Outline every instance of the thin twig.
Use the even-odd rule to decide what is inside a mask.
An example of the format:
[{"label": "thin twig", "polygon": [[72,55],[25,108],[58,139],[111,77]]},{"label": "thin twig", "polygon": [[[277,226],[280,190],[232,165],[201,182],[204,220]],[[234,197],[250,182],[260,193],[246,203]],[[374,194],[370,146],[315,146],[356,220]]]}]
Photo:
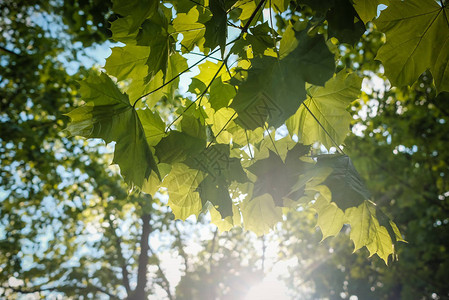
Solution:
[{"label": "thin twig", "polygon": [[187,72],[191,69],[196,66],[209,57],[213,54],[217,52],[218,52],[219,49],[215,49],[217,50],[213,51],[206,56],[201,59],[192,65],[181,72],[165,83],[159,87],[143,95],[136,99],[133,105],[133,109],[134,108],[138,101],[145,97],[146,97],[155,92],[161,89],[169,84],[175,80],[183,74]]},{"label": "thin twig", "polygon": [[339,145],[330,134],[324,127],[321,123],[308,107],[305,103],[306,102],[302,102],[302,104],[312,116],[319,125],[330,139],[334,144],[335,145],[337,150],[342,154],[344,154],[346,155],[344,151],[341,149]]},{"label": "thin twig", "polygon": [[209,143],[206,148],[207,150],[211,145],[227,126],[231,121],[237,113],[238,112],[234,112],[234,113],[230,118],[220,130],[217,134]]},{"label": "thin twig", "polygon": [[1,50],[9,54],[14,55],[18,57],[22,56],[21,55],[14,52],[13,51],[6,48],[2,46],[0,46],[0,50]]},{"label": "thin twig", "polygon": [[254,157],[252,153],[251,147],[250,145],[248,136],[247,131],[248,130],[244,129],[245,131],[245,133],[247,141],[247,145],[248,147],[251,160],[255,159],[254,158]]},{"label": "thin twig", "polygon": [[[202,99],[207,92],[213,82],[220,72],[224,65],[226,65],[227,61],[231,54],[231,52],[229,52],[220,67],[217,71],[208,85],[202,93],[190,104],[184,109],[182,113],[173,120],[167,127],[166,133],[174,123],[191,107],[199,100],[199,106]],[[245,25],[241,30],[240,34],[237,38],[230,42],[226,44],[226,46],[234,42],[242,37],[244,33],[246,33],[250,25],[260,8],[262,7],[266,0],[262,0],[255,9]],[[236,113],[228,120],[228,121],[222,129],[217,135],[218,136],[231,120]],[[211,141],[207,148],[211,145],[212,141]],[[219,50],[217,48],[214,52]],[[212,54],[210,52],[209,56]]]},{"label": "thin twig", "polygon": [[[191,54],[204,57],[208,57],[208,58],[216,60],[222,62],[220,61],[224,61],[222,59],[211,56],[208,56],[202,53],[200,53],[191,51],[186,54]],[[182,52],[182,50],[175,50],[178,52]],[[187,49],[184,45],[180,45],[183,47]]]},{"label": "thin twig", "polygon": [[281,157],[279,152],[272,137],[271,136],[271,135],[267,127],[264,124],[264,127],[271,141],[275,151],[279,157]]}]

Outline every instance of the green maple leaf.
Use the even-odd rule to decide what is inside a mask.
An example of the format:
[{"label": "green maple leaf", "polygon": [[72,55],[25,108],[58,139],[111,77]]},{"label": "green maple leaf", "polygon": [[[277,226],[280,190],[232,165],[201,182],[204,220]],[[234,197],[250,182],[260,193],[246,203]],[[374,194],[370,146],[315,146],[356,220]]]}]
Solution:
[{"label": "green maple leaf", "polygon": [[248,201],[244,201],[241,205],[241,212],[243,217],[243,221],[245,229],[252,231],[259,236],[268,233],[273,226],[277,223],[282,220],[282,210],[280,207],[276,207],[271,195],[267,194],[263,194]]},{"label": "green maple leaf", "polygon": [[273,48],[277,37],[273,38],[270,34],[274,31],[269,27],[268,22],[266,22],[251,28],[249,33],[246,33],[242,38],[235,42],[233,46],[230,51],[237,54],[243,58],[247,58],[248,51],[249,47],[250,47],[253,56],[263,56],[266,50]]},{"label": "green maple leaf", "polygon": [[168,21],[163,9],[159,8],[150,19],[145,20],[139,33],[136,38],[137,44],[138,45],[149,47],[149,53],[145,63],[148,67],[148,74],[145,80],[150,81],[159,71],[163,72],[165,78],[167,72],[169,61],[168,59],[172,52],[175,41],[168,31]]},{"label": "green maple leaf", "polygon": [[210,202],[220,213],[224,219],[232,214],[232,200],[229,194],[229,187],[232,182],[246,182],[248,178],[241,165],[240,160],[241,159],[230,157],[230,152],[229,145],[220,144],[216,144],[192,155],[186,159],[184,163],[193,169],[200,170],[206,177],[199,185],[197,190],[200,194],[203,207],[205,206],[206,202]]},{"label": "green maple leaf", "polygon": [[116,47],[112,48],[112,54],[107,58],[105,68],[109,74],[116,77],[119,81],[140,76],[145,76],[149,69],[144,65],[148,59],[150,53],[150,49],[148,47],[131,45],[128,45],[124,47]]},{"label": "green maple leaf", "polygon": [[342,43],[347,43],[352,45],[358,41],[365,31],[365,26],[363,22],[359,19],[357,14],[350,0],[335,0],[334,6],[328,11],[326,16],[328,23],[328,32],[329,36],[335,37]]},{"label": "green maple leaf", "polygon": [[[369,201],[365,201],[357,207],[353,207],[346,210],[345,215],[351,227],[350,237],[353,241],[355,246],[355,251],[366,245],[371,255],[376,254],[385,261],[386,265],[388,263],[388,259],[390,255],[394,254],[394,242],[397,240],[395,235],[391,236],[387,228],[379,223],[376,214],[376,205]],[[395,229],[398,228],[393,224]],[[398,231],[395,232],[400,236]]]},{"label": "green maple leaf", "polygon": [[354,7],[362,21],[366,23],[374,19],[377,15],[377,8],[379,4],[388,4],[388,0],[353,0],[354,4]]},{"label": "green maple leaf", "polygon": [[240,159],[230,156],[230,149],[229,145],[221,144],[215,144],[189,157],[185,164],[192,168],[200,170],[204,173],[212,177],[219,182],[224,182],[228,185],[233,181],[240,182],[242,183],[247,181],[248,179],[240,163]]},{"label": "green maple leaf", "polygon": [[376,59],[380,60],[384,66],[386,76],[394,86],[412,85],[423,72],[429,69],[433,75],[437,92],[449,91],[449,23],[448,19],[449,9],[446,5],[442,7],[435,0],[412,0],[406,1],[392,0],[387,9],[383,11],[378,19],[374,22],[380,31],[386,33],[386,42],[379,50]]},{"label": "green maple leaf", "polygon": [[322,240],[328,237],[337,235],[341,230],[344,224],[345,220],[345,215],[343,211],[334,203],[327,199],[322,195],[320,195],[312,207],[316,210],[318,216],[317,225],[320,229],[323,235]]},{"label": "green maple leaf", "polygon": [[210,87],[209,98],[210,103],[212,108],[217,112],[220,108],[227,107],[231,99],[233,99],[236,94],[235,87],[229,84],[222,81],[222,75],[213,81]]},{"label": "green maple leaf", "polygon": [[197,7],[193,7],[186,13],[179,13],[173,22],[173,27],[177,33],[182,33],[183,37],[182,41],[180,41],[182,47],[181,49],[183,53],[187,52],[192,51],[195,46],[197,46],[202,50],[205,41],[204,36],[206,28],[199,20],[201,18],[200,13]]},{"label": "green maple leaf", "polygon": [[220,232],[228,231],[235,227],[240,226],[241,226],[241,214],[239,209],[236,205],[232,205],[232,216],[229,216],[225,218],[223,218],[219,212],[212,206],[214,205],[209,205],[209,210],[211,218],[211,223],[215,224]]},{"label": "green maple leaf", "polygon": [[308,169],[308,164],[298,159],[309,152],[309,147],[301,144],[297,144],[292,149],[288,151],[284,163],[278,155],[271,151],[269,151],[269,157],[265,159],[259,160],[247,168],[252,173],[256,175],[257,179],[254,186],[253,196],[256,197],[267,193],[271,195],[277,207],[278,206],[284,206],[284,197],[288,197],[293,200],[296,200],[300,198],[305,191],[301,189],[292,194],[291,189],[298,180],[298,177]]},{"label": "green maple leaf", "polygon": [[164,137],[155,147],[156,151],[156,155],[161,163],[165,163],[172,164],[178,162],[183,162],[183,161],[204,149],[206,145],[206,141],[189,135],[183,132],[177,131],[170,131],[167,137]]},{"label": "green maple leaf", "polygon": [[350,103],[354,101],[360,93],[362,79],[355,74],[342,70],[327,82],[324,87],[312,86],[308,89],[308,97],[293,116],[289,118],[286,122],[287,127],[291,135],[297,134],[303,144],[310,144],[319,141],[327,148],[341,144],[350,130],[349,126],[352,119],[352,117],[346,109]]},{"label": "green maple leaf", "polygon": [[[115,76],[119,80],[132,79],[133,85],[143,82],[145,85],[149,82],[161,71],[163,75],[162,78],[163,82],[169,70],[169,66],[172,62],[170,58],[172,54],[174,40],[168,32],[168,23],[166,14],[164,9],[160,8],[150,17],[143,22],[139,31],[134,40],[130,41],[125,47],[113,47],[111,56],[107,59],[105,67],[109,74]],[[112,29],[119,30],[118,32],[113,31],[113,35],[117,34],[123,39],[123,31],[120,31],[120,27],[117,26]]]},{"label": "green maple leaf", "polygon": [[79,135],[88,138],[101,138],[107,143],[116,142],[114,154],[113,163],[117,163],[126,182],[131,185],[135,185],[141,187],[148,178],[153,170],[160,177],[157,166],[147,140],[147,135],[151,135],[153,132],[146,132],[145,128],[149,129],[151,126],[143,125],[142,120],[148,121],[154,119],[153,113],[148,110],[135,110],[129,102],[128,96],[122,93],[110,78],[106,74],[102,73],[99,75],[91,75],[85,81],[81,82],[81,94],[87,104],[74,110],[67,114],[71,118],[71,122],[66,129],[73,135]]},{"label": "green maple leaf", "polygon": [[113,8],[114,12],[119,14],[123,16],[129,16],[130,24],[128,33],[132,33],[138,29],[144,20],[151,16],[158,8],[159,1],[155,0],[113,0]]},{"label": "green maple leaf", "polygon": [[332,201],[336,203],[338,207],[345,211],[348,208],[358,206],[366,200],[369,200],[371,196],[359,174],[356,170],[349,157],[345,155],[323,155],[318,157],[316,168],[332,168],[332,172],[322,184],[328,187],[331,192]]},{"label": "green maple leaf", "polygon": [[228,186],[223,180],[214,180],[212,176],[207,176],[198,186],[197,190],[200,195],[203,207],[205,206],[206,202],[210,202],[216,209],[220,214],[223,219],[229,216],[233,216],[232,206],[233,206],[231,197],[230,196]]},{"label": "green maple leaf", "polygon": [[283,124],[285,120],[295,112],[306,97],[305,82],[322,85],[332,76],[335,68],[334,56],[328,49],[322,36],[309,37],[305,29],[304,30],[296,34],[297,46],[281,60],[271,57],[257,58],[252,60],[252,66],[248,73],[248,79],[240,86],[231,106],[238,114],[237,123],[247,129],[253,129],[263,126],[267,120],[270,125],[277,127]]},{"label": "green maple leaf", "polygon": [[171,171],[164,179],[162,186],[168,189],[169,199],[168,203],[174,214],[176,219],[180,219],[184,220],[191,215],[198,215],[202,209],[202,203],[199,195],[197,191],[198,186],[204,178],[204,174],[198,170],[191,169],[183,163],[177,163],[172,166]]},{"label": "green maple leaf", "polygon": [[222,57],[224,56],[227,34],[227,11],[237,0],[215,0],[209,2],[209,8],[212,13],[211,19],[204,24],[206,28],[204,36],[205,40],[204,46],[213,49],[217,46],[219,46],[221,51]]},{"label": "green maple leaf", "polygon": [[135,40],[137,36],[138,32],[139,31],[132,31],[131,28],[133,25],[133,21],[132,17],[128,16],[129,17],[120,18],[116,20],[111,23],[110,31],[112,32],[112,40],[116,41],[117,42],[121,42],[127,44],[135,44]]}]

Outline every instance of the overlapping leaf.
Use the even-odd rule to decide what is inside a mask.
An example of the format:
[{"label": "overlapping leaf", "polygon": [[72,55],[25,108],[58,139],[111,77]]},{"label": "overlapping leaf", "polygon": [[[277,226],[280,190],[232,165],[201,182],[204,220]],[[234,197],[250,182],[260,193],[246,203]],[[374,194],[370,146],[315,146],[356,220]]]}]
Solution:
[{"label": "overlapping leaf", "polygon": [[180,219],[184,220],[192,215],[198,215],[202,209],[202,203],[199,195],[197,191],[198,186],[205,176],[201,171],[192,169],[181,163],[175,163],[173,166],[169,174],[165,177],[162,186],[168,189],[169,199],[168,204],[172,210],[176,219]]},{"label": "overlapping leaf", "polygon": [[113,11],[123,16],[127,16],[130,23],[129,33],[137,30],[144,20],[151,16],[157,9],[159,1],[155,0],[113,0]]},{"label": "overlapping leaf", "polygon": [[297,144],[294,148],[289,150],[286,155],[285,164],[278,155],[271,151],[269,151],[269,158],[258,160],[247,169],[258,177],[254,187],[253,196],[257,197],[266,193],[270,194],[276,206],[284,206],[284,197],[288,197],[292,200],[297,200],[301,197],[304,190],[299,190],[294,193],[291,193],[292,188],[298,180],[299,176],[307,171],[310,165],[299,159],[309,152],[309,147],[299,144]]},{"label": "overlapping leaf", "polygon": [[282,220],[282,211],[280,207],[276,207],[274,202],[270,194],[264,194],[248,201],[243,202],[241,206],[241,210],[244,222],[245,229],[250,230],[260,236],[269,232],[273,228],[275,224]]},{"label": "overlapping leaf", "polygon": [[355,9],[363,22],[366,23],[374,19],[377,15],[377,9],[378,5],[382,3],[384,4],[388,3],[388,0],[353,0]]},{"label": "overlapping leaf", "polygon": [[212,13],[211,19],[205,23],[206,30],[204,36],[206,41],[204,45],[209,48],[213,49],[218,46],[219,46],[223,57],[225,49],[227,34],[227,11],[237,0],[217,0],[209,2],[209,8]]},{"label": "overlapping leaf", "polygon": [[243,183],[248,180],[247,176],[242,167],[239,159],[237,158],[230,157],[230,150],[228,145],[221,144],[217,144],[204,149],[203,151],[191,156],[185,163],[193,169],[197,169],[207,175],[206,179],[198,186],[198,190],[202,198],[203,204],[209,201],[219,211],[223,218],[232,215],[232,200],[229,195],[229,186],[234,181]]},{"label": "overlapping leaf", "polygon": [[143,126],[141,120],[150,120],[154,118],[152,114],[149,110],[136,110],[131,106],[127,95],[122,93],[113,82],[106,74],[92,75],[86,80],[81,83],[81,93],[83,98],[87,103],[83,106],[74,110],[67,114],[72,120],[67,129],[73,135],[78,135],[90,138],[101,138],[107,143],[116,141],[113,163],[117,163],[126,182],[131,185],[142,187],[143,183],[150,175],[152,171],[159,175],[157,166],[147,141],[147,136],[152,134],[145,132],[145,128],[151,128],[147,126]]},{"label": "overlapping leaf", "polygon": [[238,113],[237,123],[248,129],[253,129],[263,126],[266,120],[271,125],[276,127],[280,125],[297,110],[306,97],[305,82],[322,85],[332,76],[335,66],[334,57],[327,47],[322,36],[310,37],[305,29],[295,35],[299,45],[284,58],[280,60],[273,57],[256,58],[252,60],[252,65],[248,75],[248,80],[240,86],[236,96],[230,106]]},{"label": "overlapping leaf", "polygon": [[382,12],[380,16],[375,22],[379,30],[386,34],[386,42],[379,50],[376,58],[381,61],[385,68],[385,74],[394,86],[412,85],[423,72],[429,69],[433,75],[437,92],[449,91],[449,7],[440,5],[435,0],[412,0],[406,1],[392,0],[387,9]]},{"label": "overlapping leaf", "polygon": [[284,58],[280,60],[273,57],[256,58],[252,60],[252,65],[248,75],[248,80],[241,85],[231,105],[238,114],[237,123],[248,129],[253,129],[263,126],[266,120],[271,125],[276,127],[280,125],[297,110],[299,105],[306,99],[305,82],[322,85],[332,76],[335,66],[334,57],[327,47],[322,36],[309,37],[304,29],[296,35],[298,46]]},{"label": "overlapping leaf", "polygon": [[327,82],[324,87],[310,86],[308,90],[308,97],[293,116],[286,121],[287,127],[291,135],[296,134],[304,144],[311,144],[319,140],[327,148],[341,144],[349,132],[349,127],[352,117],[346,109],[350,103],[356,99],[359,94],[362,80],[355,74],[342,70]]}]

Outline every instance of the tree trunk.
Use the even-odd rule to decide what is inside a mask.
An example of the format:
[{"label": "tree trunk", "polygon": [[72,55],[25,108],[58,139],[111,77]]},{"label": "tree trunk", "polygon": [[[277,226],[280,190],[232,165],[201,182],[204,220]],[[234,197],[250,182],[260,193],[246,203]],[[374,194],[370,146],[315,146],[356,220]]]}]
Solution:
[{"label": "tree trunk", "polygon": [[149,236],[152,230],[151,228],[150,221],[151,217],[150,214],[145,214],[141,217],[142,223],[142,232],[141,236],[140,245],[141,250],[138,261],[138,265],[137,284],[136,289],[129,295],[128,300],[142,300],[147,299],[146,289],[147,281],[147,274],[149,255],[148,256],[149,246]]}]

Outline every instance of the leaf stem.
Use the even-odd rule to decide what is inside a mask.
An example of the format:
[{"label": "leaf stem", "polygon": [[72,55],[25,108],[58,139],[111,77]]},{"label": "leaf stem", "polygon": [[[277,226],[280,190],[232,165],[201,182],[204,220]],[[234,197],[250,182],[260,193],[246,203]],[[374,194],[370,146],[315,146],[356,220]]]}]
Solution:
[{"label": "leaf stem", "polygon": [[[212,83],[218,75],[223,67],[226,63],[232,52],[229,52],[220,67],[217,71],[208,85],[202,93],[190,104],[184,109],[182,113],[173,120],[167,127],[166,133],[170,128],[188,109],[200,99],[199,106],[201,103],[201,101],[204,95],[206,94]],[[250,25],[257,13],[266,1],[267,0],[261,0],[253,12],[244,26],[241,30],[240,34],[237,38],[230,42],[225,45],[227,46],[233,43],[242,37],[244,33],[246,33]],[[195,64],[195,65],[217,51],[221,49],[218,48],[205,57]],[[226,126],[231,120],[236,113],[231,117],[225,125]],[[188,68],[188,69],[192,68],[194,65]],[[223,127],[219,134],[224,129]],[[179,77],[183,72],[178,75]],[[171,79],[168,83],[172,81]]]},{"label": "leaf stem", "polygon": [[[209,83],[200,95],[182,111],[182,113],[175,118],[168,126],[166,130],[167,133],[168,131],[173,124],[186,112],[189,108],[199,100],[200,100],[199,105],[201,105],[201,101],[205,94],[206,94],[212,83],[218,75],[225,64],[230,55],[230,52],[225,59],[224,58],[223,62]],[[217,52],[219,49],[218,47]]]},{"label": "leaf stem", "polygon": [[209,143],[206,148],[207,150],[211,145],[216,139],[224,130],[234,117],[237,113],[238,112],[234,112],[234,113],[230,118],[220,130]]},{"label": "leaf stem", "polygon": [[133,108],[135,108],[136,103],[143,98],[148,96],[153,93],[161,89],[169,84],[175,80],[183,74],[187,72],[191,69],[196,66],[209,57],[213,54],[217,52],[218,52],[219,49],[215,49],[217,50],[213,51],[206,56],[205,56],[201,59],[181,72],[165,83],[159,87],[143,95],[136,99],[133,105]]},{"label": "leaf stem", "polygon": [[243,35],[243,33],[246,33],[251,23],[259,10],[264,4],[267,1],[265,0],[261,0],[252,14],[249,18],[247,22],[241,30],[241,34],[239,35]]},{"label": "leaf stem", "polygon": [[245,132],[245,133],[247,141],[247,147],[248,147],[251,160],[255,159],[254,158],[253,154],[252,153],[251,147],[250,145],[248,136],[246,128],[245,130],[244,128]]},{"label": "leaf stem", "polygon": [[275,151],[278,156],[281,157],[279,152],[272,137],[271,136],[270,132],[269,132],[268,128],[264,123],[264,127],[269,137],[269,138],[271,141]]}]

